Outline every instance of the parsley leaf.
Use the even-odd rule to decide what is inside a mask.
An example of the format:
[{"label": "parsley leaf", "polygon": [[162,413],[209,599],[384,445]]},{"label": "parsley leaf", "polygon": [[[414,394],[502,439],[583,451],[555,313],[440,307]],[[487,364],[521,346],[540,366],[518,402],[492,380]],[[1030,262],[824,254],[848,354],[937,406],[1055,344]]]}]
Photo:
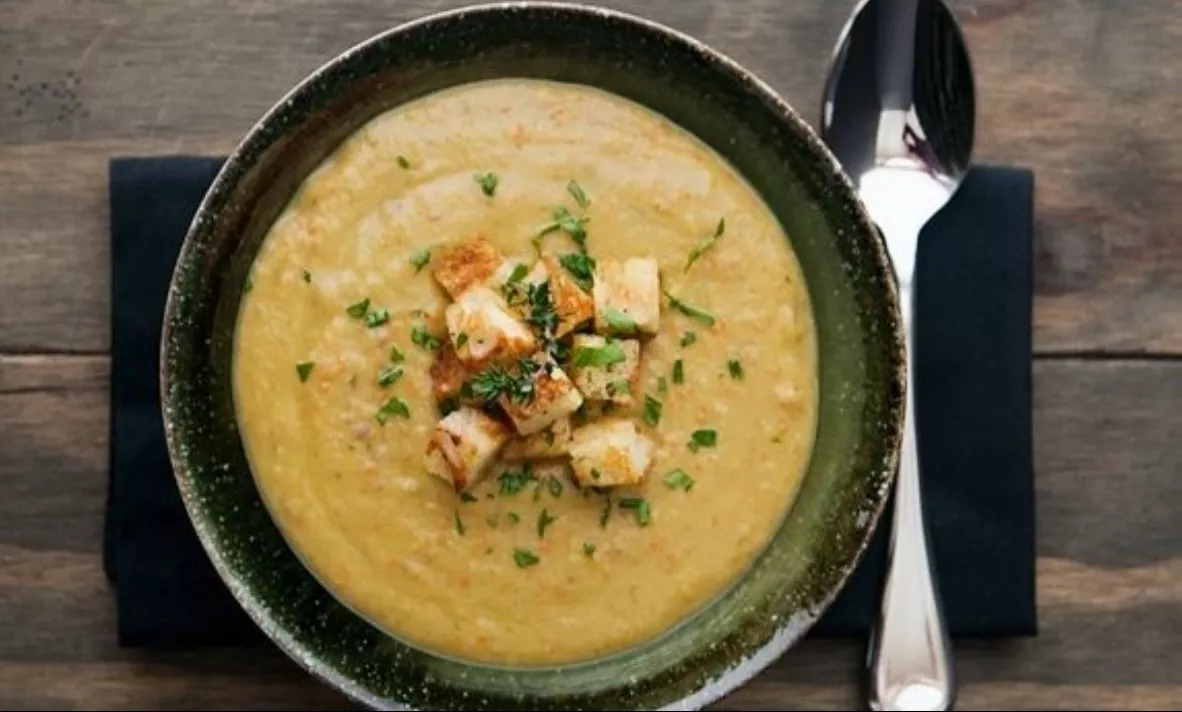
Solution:
[{"label": "parsley leaf", "polygon": [[604,316],[610,328],[617,333],[630,334],[636,330],[637,325],[634,319],[624,312],[610,307],[605,310]]},{"label": "parsley leaf", "polygon": [[622,348],[616,343],[610,341],[601,347],[582,347],[575,350],[574,357],[574,366],[580,366],[605,367],[626,361],[626,355]]},{"label": "parsley leaf", "polygon": [[411,340],[415,345],[432,350],[438,350],[442,345],[441,340],[428,332],[424,326],[416,325],[412,327],[411,336]]},{"label": "parsley leaf", "polygon": [[507,470],[501,473],[498,478],[500,495],[513,496],[521,492],[531,483],[536,481],[536,477],[527,466],[519,470]]},{"label": "parsley leaf", "polygon": [[678,468],[671,471],[665,475],[664,481],[667,486],[672,489],[680,489],[688,493],[693,487],[695,483],[694,479],[682,469]]},{"label": "parsley leaf", "polygon": [[395,416],[406,418],[410,417],[409,407],[402,400],[395,396],[386,401],[378,410],[376,416],[377,421],[382,425],[386,424],[390,417]]},{"label": "parsley leaf", "polygon": [[642,526],[646,526],[651,523],[651,509],[649,504],[646,499],[635,497],[630,498],[620,498],[619,506],[624,509],[634,509],[636,522]]},{"label": "parsley leaf", "polygon": [[392,347],[390,352],[389,359],[391,363],[399,363],[406,359],[404,355],[396,346]]},{"label": "parsley leaf", "polygon": [[707,325],[713,325],[716,319],[709,313],[692,306],[665,291],[664,294],[669,299],[671,307],[696,320]]},{"label": "parsley leaf", "polygon": [[529,549],[515,548],[513,555],[514,561],[519,568],[527,568],[535,565],[540,562],[540,558]]},{"label": "parsley leaf", "polygon": [[409,160],[406,156],[400,154],[396,157],[396,161],[399,166],[404,169],[408,169],[412,166]]},{"label": "parsley leaf", "polygon": [[311,283],[312,279],[312,275],[310,271],[306,269],[302,270],[303,281],[306,283]]},{"label": "parsley leaf", "polygon": [[551,495],[555,498],[560,498],[564,489],[561,480],[556,477],[550,477],[547,483],[547,486]]},{"label": "parsley leaf", "polygon": [[455,527],[458,534],[462,536],[466,534],[466,529],[464,524],[461,518],[458,509],[454,513],[454,517]]},{"label": "parsley leaf", "polygon": [[469,337],[467,333],[461,332],[457,337],[455,343],[455,349],[459,349],[468,343]]},{"label": "parsley leaf", "polygon": [[697,336],[695,332],[691,331],[685,331],[682,336],[680,343],[682,347],[685,347],[691,345],[696,342]]},{"label": "parsley leaf", "polygon": [[389,310],[385,308],[380,308],[369,312],[366,318],[367,324],[370,328],[374,328],[383,325],[389,321]]},{"label": "parsley leaf", "polygon": [[547,509],[544,508],[539,515],[537,526],[537,530],[539,538],[544,538],[546,529],[554,522],[556,521],[557,517],[549,514]]},{"label": "parsley leaf", "polygon": [[478,501],[478,498],[474,495],[467,491],[460,492],[460,498],[462,502],[469,503]]},{"label": "parsley leaf", "polygon": [[540,250],[543,238],[550,233],[560,230],[568,234],[579,247],[582,252],[586,252],[586,231],[584,225],[591,220],[586,216],[575,217],[565,206],[560,206],[554,209],[552,216],[552,221],[541,228],[536,235],[533,241],[536,249]]},{"label": "parsley leaf", "polygon": [[297,364],[296,368],[298,376],[301,382],[307,382],[308,379],[315,366],[314,362],[304,362]]},{"label": "parsley leaf", "polygon": [[719,221],[713,234],[701,239],[695,247],[691,250],[684,269],[686,271],[707,251],[714,247],[719,238],[722,237],[725,230],[725,218],[721,218]]},{"label": "parsley leaf", "polygon": [[403,368],[393,365],[386,365],[379,371],[378,378],[378,385],[384,388],[389,387],[403,376]]},{"label": "parsley leaf", "polygon": [[654,398],[646,394],[644,404],[643,415],[644,421],[654,428],[660,423],[662,411],[662,403]]},{"label": "parsley leaf", "polygon": [[611,517],[613,500],[609,497],[605,497],[604,509],[601,513],[599,520],[599,524],[601,528],[606,528]]},{"label": "parsley leaf", "polygon": [[682,359],[677,359],[674,363],[672,370],[672,380],[674,384],[684,384],[684,371]]},{"label": "parsley leaf", "polygon": [[667,395],[668,391],[668,386],[666,378],[662,376],[658,378],[657,389],[659,395],[663,396]]},{"label": "parsley leaf", "polygon": [[728,362],[728,370],[732,379],[738,380],[742,380],[744,376],[744,371],[741,362],[737,359],[730,359]]},{"label": "parsley leaf", "polygon": [[567,185],[567,189],[574,199],[579,207],[584,210],[589,206],[590,202],[584,190],[577,182],[572,179]]},{"label": "parsley leaf", "polygon": [[492,172],[485,172],[476,175],[475,180],[480,186],[485,196],[492,197],[496,190],[499,180],[497,175]]},{"label": "parsley leaf", "polygon": [[559,262],[563,268],[569,273],[584,292],[590,292],[593,286],[596,263],[594,259],[584,253],[569,253],[559,256]]},{"label": "parsley leaf", "polygon": [[525,263],[518,263],[514,268],[510,276],[508,281],[513,284],[519,283],[528,274],[529,269]]},{"label": "parsley leaf", "polygon": [[589,542],[584,542],[582,548],[584,555],[589,558],[593,557],[596,550],[596,544]]},{"label": "parsley leaf", "polygon": [[409,261],[414,268],[416,273],[422,270],[429,262],[431,258],[430,248],[418,248],[412,252]]},{"label": "parsley leaf", "polygon": [[351,317],[359,319],[365,317],[369,309],[370,303],[370,298],[366,298],[347,307],[346,312]]},{"label": "parsley leaf", "polygon": [[696,452],[703,447],[715,447],[717,440],[717,434],[715,430],[711,429],[697,429],[692,434],[688,446],[692,452]]}]

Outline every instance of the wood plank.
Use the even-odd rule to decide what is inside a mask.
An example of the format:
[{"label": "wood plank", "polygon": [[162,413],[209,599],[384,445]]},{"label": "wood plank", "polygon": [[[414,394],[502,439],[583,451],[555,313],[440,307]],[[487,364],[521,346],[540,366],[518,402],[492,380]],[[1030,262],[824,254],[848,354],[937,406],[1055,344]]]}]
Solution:
[{"label": "wood plank", "polygon": [[[1182,630],[1182,545],[1172,513],[1182,508],[1182,488],[1174,475],[1182,466],[1173,414],[1182,395],[1182,361],[1099,362],[1040,359],[1035,367],[1039,543],[1038,593],[1042,630],[1036,639],[957,642],[962,709],[1118,708],[1163,709],[1182,704]],[[187,650],[158,653],[120,649],[116,644],[113,594],[102,572],[100,535],[106,483],[107,359],[101,356],[0,356],[0,559],[0,700],[2,708],[231,709],[348,709],[347,702],[306,675],[276,649]],[[720,705],[720,709],[849,709],[858,705],[856,681],[862,650],[850,641],[808,640]]]},{"label": "wood plank", "polygon": [[[195,0],[146,5],[125,0],[69,5],[15,0],[0,5],[0,158],[0,243],[10,248],[0,266],[0,352],[100,352],[106,349],[109,282],[104,164],[108,155],[179,150],[225,152],[268,106],[309,70],[361,38],[434,9],[457,7],[461,0],[374,3],[363,0],[230,3]],[[1171,0],[1124,3],[1111,0],[956,0],[969,35],[980,86],[979,161],[1031,165],[1038,175],[1035,346],[1038,352],[1182,353],[1182,244],[1173,239],[1182,229],[1182,130],[1174,119],[1182,110],[1177,47],[1182,40],[1182,19]],[[607,4],[651,17],[701,37],[769,80],[811,120],[830,50],[850,4],[813,0],[743,3],[619,0]]]}]

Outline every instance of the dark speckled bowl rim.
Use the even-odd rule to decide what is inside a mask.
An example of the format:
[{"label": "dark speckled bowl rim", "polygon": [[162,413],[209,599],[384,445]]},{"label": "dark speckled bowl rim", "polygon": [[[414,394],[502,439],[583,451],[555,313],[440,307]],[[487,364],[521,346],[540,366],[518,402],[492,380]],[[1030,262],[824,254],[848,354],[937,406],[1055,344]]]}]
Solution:
[{"label": "dark speckled bowl rim", "polygon": [[[568,14],[573,17],[597,17],[631,25],[697,52],[745,90],[753,94],[806,143],[815,158],[827,164],[828,178],[870,248],[883,288],[882,298],[894,318],[889,326],[893,333],[892,350],[897,365],[891,381],[899,393],[906,387],[905,338],[901,328],[899,295],[887,249],[848,175],[814,130],[776,90],[733,59],[692,36],[662,23],[629,13],[596,5],[542,0],[519,0],[481,3],[433,13],[393,26],[349,47],[316,68],[271,106],[235,146],[211,183],[194,216],[178,256],[166,299],[160,351],[160,396],[167,447],[182,500],[200,542],[218,575],[254,623],[301,668],[360,704],[376,709],[385,704],[353,681],[317,662],[315,655],[303,655],[289,632],[273,624],[231,571],[207,526],[196,519],[196,496],[182,471],[184,460],[172,412],[172,371],[168,368],[171,328],[180,295],[181,267],[194,258],[196,234],[221,196],[234,193],[236,176],[263,145],[268,128],[279,123],[293,100],[313,87],[317,80],[370,46],[394,40],[400,35],[466,14],[535,9]],[[800,640],[840,593],[865,554],[872,537],[882,519],[899,456],[902,438],[902,404],[891,409],[897,426],[889,429],[894,438],[883,447],[888,456],[881,469],[888,473],[877,501],[863,512],[869,516],[855,554],[838,576],[838,584],[817,600],[813,611],[784,620],[767,642],[708,683],[661,709],[696,710],[705,708],[746,684]],[[401,704],[392,709],[415,709]]]}]

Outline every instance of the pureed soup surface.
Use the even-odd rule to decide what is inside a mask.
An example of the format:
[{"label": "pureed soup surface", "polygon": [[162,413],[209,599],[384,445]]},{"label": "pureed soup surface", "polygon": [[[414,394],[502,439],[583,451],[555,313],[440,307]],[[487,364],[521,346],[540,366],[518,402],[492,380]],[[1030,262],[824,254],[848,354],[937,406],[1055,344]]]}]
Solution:
[{"label": "pureed soup surface", "polygon": [[[816,413],[815,336],[804,280],[782,228],[757,195],[727,163],[677,126],[637,105],[591,88],[527,80],[471,84],[429,96],[379,117],[358,131],[306,181],[268,236],[253,268],[237,331],[233,382],[241,432],[261,493],[289,542],[316,576],[343,602],[399,638],[444,655],[502,664],[552,664],[584,660],[647,642],[708,603],[739,577],[776,531],[797,491],[811,453]],[[444,311],[469,279],[505,298],[494,313],[523,317],[491,326],[477,304],[471,334],[450,332]],[[564,321],[548,320],[534,274],[539,250],[562,261],[548,284]],[[534,434],[529,447],[558,457],[510,460],[526,444],[506,408],[522,411],[528,429],[559,411],[563,418]],[[457,368],[457,353],[474,361],[460,390],[438,380]],[[599,342],[554,336],[587,309],[579,334],[605,334]],[[491,277],[481,257],[491,249],[509,259]],[[616,280],[613,295],[593,304],[597,280]],[[521,328],[537,337],[532,348],[507,338]],[[577,458],[569,454],[570,427],[584,435]],[[456,409],[450,427],[435,430],[443,415]],[[659,265],[659,286],[642,267]],[[631,259],[634,268],[606,270]]]}]

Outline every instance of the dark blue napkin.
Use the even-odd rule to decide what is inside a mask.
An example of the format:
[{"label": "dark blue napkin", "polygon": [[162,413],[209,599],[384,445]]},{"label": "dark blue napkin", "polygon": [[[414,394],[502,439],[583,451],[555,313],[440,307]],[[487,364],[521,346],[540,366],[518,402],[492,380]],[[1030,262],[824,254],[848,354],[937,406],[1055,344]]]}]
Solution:
[{"label": "dark blue napkin", "polygon": [[[922,431],[921,456],[926,470],[923,482],[938,581],[952,635],[959,637],[1023,636],[1036,634],[1034,504],[1031,436],[1031,305],[1033,178],[1029,171],[984,165],[973,170],[957,196],[931,224],[922,239],[917,270],[917,418]],[[169,464],[159,410],[157,357],[164,302],[173,264],[192,216],[221,163],[221,158],[168,156],[112,160],[109,171],[112,239],[112,352],[110,422],[110,481],[105,534],[105,566],[116,591],[119,642],[125,646],[167,647],[258,642],[264,639],[229,594],[204,555],[184,511]],[[865,636],[873,620],[888,534],[889,516],[848,586],[810,635],[817,637]]]}]

